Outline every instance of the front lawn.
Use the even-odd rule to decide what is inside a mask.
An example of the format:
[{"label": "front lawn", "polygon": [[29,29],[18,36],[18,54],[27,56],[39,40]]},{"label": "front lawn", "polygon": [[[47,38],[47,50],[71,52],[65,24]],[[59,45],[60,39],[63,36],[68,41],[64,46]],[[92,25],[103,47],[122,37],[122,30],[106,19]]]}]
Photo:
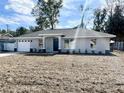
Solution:
[{"label": "front lawn", "polygon": [[64,55],[44,56],[36,56],[22,55],[18,55],[7,57],[0,58],[0,93],[124,93],[124,53],[120,52],[114,52],[115,56],[94,56],[74,55]]}]

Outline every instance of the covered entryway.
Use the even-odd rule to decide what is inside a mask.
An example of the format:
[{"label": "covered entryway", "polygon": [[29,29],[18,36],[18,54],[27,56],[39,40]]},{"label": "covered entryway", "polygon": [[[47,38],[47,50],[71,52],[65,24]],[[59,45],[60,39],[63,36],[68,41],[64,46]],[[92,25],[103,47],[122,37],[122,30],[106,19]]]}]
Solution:
[{"label": "covered entryway", "polygon": [[59,51],[59,42],[58,38],[54,38],[53,41],[53,51]]},{"label": "covered entryway", "polygon": [[64,35],[60,34],[39,34],[39,36],[41,36],[43,40],[43,48],[41,48],[45,51],[44,52],[52,53],[56,53],[61,51],[61,47],[62,37]]},{"label": "covered entryway", "polygon": [[30,52],[30,42],[18,42],[18,51],[21,52]]}]

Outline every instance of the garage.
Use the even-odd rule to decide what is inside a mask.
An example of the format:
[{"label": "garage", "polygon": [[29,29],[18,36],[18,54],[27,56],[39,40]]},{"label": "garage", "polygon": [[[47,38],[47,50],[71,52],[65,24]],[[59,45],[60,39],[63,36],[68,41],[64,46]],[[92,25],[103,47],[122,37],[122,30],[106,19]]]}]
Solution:
[{"label": "garage", "polygon": [[21,52],[30,52],[30,42],[26,42],[20,41],[22,42],[18,42],[18,51]]}]

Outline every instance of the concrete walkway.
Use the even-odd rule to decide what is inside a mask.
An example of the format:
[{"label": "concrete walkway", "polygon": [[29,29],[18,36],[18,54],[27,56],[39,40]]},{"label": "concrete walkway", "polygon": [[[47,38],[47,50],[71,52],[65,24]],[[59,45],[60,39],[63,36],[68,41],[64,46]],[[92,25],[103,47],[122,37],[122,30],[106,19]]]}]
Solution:
[{"label": "concrete walkway", "polygon": [[9,56],[16,55],[16,53],[0,53],[0,57],[5,57]]}]

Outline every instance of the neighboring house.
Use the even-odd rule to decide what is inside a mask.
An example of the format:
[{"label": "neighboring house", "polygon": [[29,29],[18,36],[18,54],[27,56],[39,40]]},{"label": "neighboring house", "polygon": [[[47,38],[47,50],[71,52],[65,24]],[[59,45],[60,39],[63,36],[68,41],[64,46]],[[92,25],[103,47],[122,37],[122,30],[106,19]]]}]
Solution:
[{"label": "neighboring house", "polygon": [[110,51],[110,39],[115,37],[115,35],[107,34],[108,33],[97,32],[92,30],[88,30],[82,29],[80,27],[79,31],[76,29],[61,29],[47,30],[35,32],[28,34],[23,35],[15,38],[16,40],[15,51],[24,52],[39,52],[56,53],[58,52],[63,53],[103,53],[101,54],[109,53]]},{"label": "neighboring house", "polygon": [[7,51],[14,51],[15,40],[14,40],[12,35],[8,33],[4,34],[0,34],[0,52]]}]

